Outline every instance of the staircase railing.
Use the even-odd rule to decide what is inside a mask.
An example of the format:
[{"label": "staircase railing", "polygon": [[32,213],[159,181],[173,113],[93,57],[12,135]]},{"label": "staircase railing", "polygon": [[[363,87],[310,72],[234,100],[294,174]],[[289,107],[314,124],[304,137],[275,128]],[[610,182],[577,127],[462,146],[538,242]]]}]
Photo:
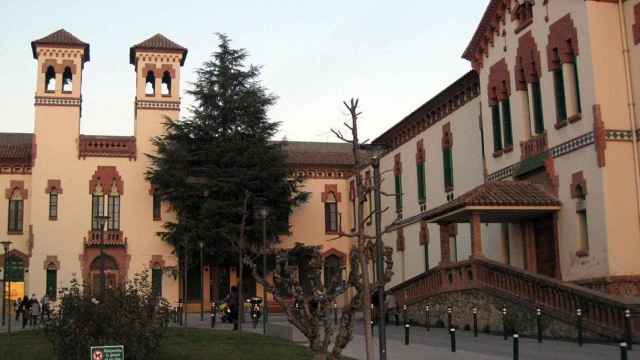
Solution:
[{"label": "staircase railing", "polygon": [[583,323],[586,329],[610,337],[623,337],[625,329],[625,311],[630,310],[632,314],[632,327],[636,330],[640,330],[640,303],[631,298],[613,296],[537,274],[482,258],[476,258],[471,260],[440,266],[418,276],[390,289],[400,305],[410,305],[424,300],[441,293],[473,289],[481,290],[512,301],[532,309],[540,308],[548,315],[569,323],[576,322],[576,310],[581,308]]}]

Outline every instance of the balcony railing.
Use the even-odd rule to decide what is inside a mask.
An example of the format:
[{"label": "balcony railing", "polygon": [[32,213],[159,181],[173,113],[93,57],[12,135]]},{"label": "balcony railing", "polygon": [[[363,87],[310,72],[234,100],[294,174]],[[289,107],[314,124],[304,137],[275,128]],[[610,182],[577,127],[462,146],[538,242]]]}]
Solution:
[{"label": "balcony railing", "polygon": [[85,246],[90,247],[98,247],[103,245],[107,247],[127,246],[127,239],[120,230],[114,230],[98,231],[91,230],[93,231],[89,231],[88,235],[85,241]]},{"label": "balcony railing", "polygon": [[521,150],[521,159],[523,160],[534,156],[540,154],[548,149],[548,145],[547,136],[546,132],[535,136],[528,140],[520,142]]},{"label": "balcony railing", "polygon": [[640,303],[628,299],[616,297],[573,284],[560,281],[485,259],[473,259],[473,260],[437,267],[391,289],[399,305],[410,305],[427,299],[435,295],[447,292],[474,289],[485,291],[503,298],[507,298],[533,310],[540,308],[543,312],[568,323],[575,322],[577,308],[582,310],[584,326],[595,333],[610,337],[622,337],[625,330],[625,311],[630,309],[632,316],[632,325],[634,332],[640,330]]},{"label": "balcony railing", "polygon": [[79,158],[94,157],[123,157],[131,159],[136,159],[136,137],[114,136],[104,136],[80,135],[79,144]]}]

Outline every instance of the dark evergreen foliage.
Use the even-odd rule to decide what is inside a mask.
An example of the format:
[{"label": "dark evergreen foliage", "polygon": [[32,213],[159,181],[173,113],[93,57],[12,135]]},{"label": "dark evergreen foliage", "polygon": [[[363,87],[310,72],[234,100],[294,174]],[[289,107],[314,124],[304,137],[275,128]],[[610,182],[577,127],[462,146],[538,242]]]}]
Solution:
[{"label": "dark evergreen foliage", "polygon": [[200,240],[206,243],[205,248],[219,264],[229,264],[233,253],[232,242],[238,238],[245,192],[250,193],[247,241],[249,246],[261,242],[261,224],[253,215],[255,208],[260,202],[270,208],[267,227],[270,240],[289,232],[288,219],[293,207],[306,200],[306,194],[297,190],[303,179],[289,177],[285,154],[280,143],[271,141],[279,127],[279,122],[270,120],[267,111],[277,100],[260,82],[260,67],[245,64],[248,55],[245,49],[233,49],[226,35],[218,34],[220,44],[210,60],[197,70],[197,79],[189,93],[195,100],[188,117],[182,120],[166,119],[165,134],[152,140],[158,154],[149,156],[152,163],[146,177],[157,189],[163,200],[169,203],[177,216],[176,221],[165,222],[162,238],[175,246],[181,254],[185,242],[194,256]]}]

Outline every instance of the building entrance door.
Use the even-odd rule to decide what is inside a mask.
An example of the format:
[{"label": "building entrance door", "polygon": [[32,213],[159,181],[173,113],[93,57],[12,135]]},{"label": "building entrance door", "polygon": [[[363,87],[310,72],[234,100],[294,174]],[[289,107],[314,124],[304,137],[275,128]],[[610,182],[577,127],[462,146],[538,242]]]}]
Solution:
[{"label": "building entrance door", "polygon": [[549,216],[534,220],[534,231],[536,251],[537,270],[540,274],[551,277],[555,277],[556,262],[555,239],[553,226],[554,226],[552,218]]}]

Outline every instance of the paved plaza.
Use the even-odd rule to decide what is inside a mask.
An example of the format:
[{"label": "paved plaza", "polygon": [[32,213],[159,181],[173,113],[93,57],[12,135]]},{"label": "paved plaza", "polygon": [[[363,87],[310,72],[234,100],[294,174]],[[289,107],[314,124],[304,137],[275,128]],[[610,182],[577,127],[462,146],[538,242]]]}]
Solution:
[{"label": "paved plaza", "polygon": [[[455,354],[450,352],[450,336],[445,329],[433,328],[428,333],[424,327],[411,327],[410,346],[404,345],[404,328],[400,326],[388,325],[387,330],[388,359],[392,360],[435,359],[494,360],[508,360],[513,359],[512,354],[513,349],[512,338],[506,341],[500,336],[480,333],[476,339],[471,331],[457,331],[456,336],[457,350]],[[535,339],[520,338],[520,359],[533,360],[615,360],[620,359],[618,347],[613,344],[586,344],[581,348],[574,342],[544,340],[543,344],[538,344]],[[365,360],[362,323],[360,321],[356,327],[354,339],[344,351],[343,355],[360,360]],[[195,328],[210,328],[210,317],[205,313],[205,320],[201,322],[199,314],[189,314],[188,326]],[[244,331],[262,334],[262,323],[255,329],[251,322],[247,322],[243,326]],[[286,325],[286,319],[281,315],[274,315],[269,319],[271,324]],[[232,330],[232,325],[217,321],[215,329],[220,330]],[[629,352],[629,360],[640,359],[640,344],[634,351]],[[6,325],[0,328],[0,332],[5,333],[7,329]],[[377,360],[377,327],[375,334]],[[20,325],[17,330],[22,331]]]}]

